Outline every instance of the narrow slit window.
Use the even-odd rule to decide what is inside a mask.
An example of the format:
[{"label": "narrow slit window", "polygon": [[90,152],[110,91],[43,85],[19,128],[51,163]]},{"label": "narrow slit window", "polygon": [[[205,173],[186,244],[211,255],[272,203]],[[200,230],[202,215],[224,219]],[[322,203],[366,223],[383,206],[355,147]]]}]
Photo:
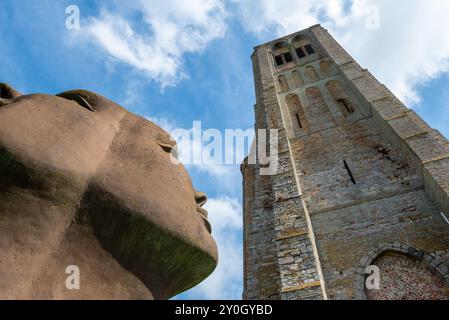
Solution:
[{"label": "narrow slit window", "polygon": [[306,52],[310,55],[315,53],[315,51],[311,45],[310,44],[306,44],[308,45],[305,45]]},{"label": "narrow slit window", "polygon": [[299,59],[300,57],[300,59],[306,57],[306,55],[302,49],[303,48],[296,48],[296,53]]},{"label": "narrow slit window", "polygon": [[296,113],[296,118],[300,129],[301,128],[302,130],[303,127],[301,122],[300,117],[298,113]]},{"label": "narrow slit window", "polygon": [[285,62],[288,63],[293,62],[293,60],[292,56],[290,52],[287,52],[283,54],[284,56]]},{"label": "narrow slit window", "polygon": [[281,55],[277,55],[276,57],[275,55],[275,59],[277,66],[283,65],[283,63],[284,63]]},{"label": "narrow slit window", "polygon": [[339,102],[345,107],[346,111],[348,111],[350,113],[354,113],[354,108],[350,105],[346,99],[342,98],[343,99],[338,99],[338,103]]},{"label": "narrow slit window", "polygon": [[354,111],[353,107],[349,104],[347,100],[343,98],[339,99],[337,101],[342,104],[347,111],[349,112],[347,113],[354,113]]},{"label": "narrow slit window", "polygon": [[357,184],[353,175],[346,160],[343,160],[344,164],[345,167],[351,180],[353,184]]}]

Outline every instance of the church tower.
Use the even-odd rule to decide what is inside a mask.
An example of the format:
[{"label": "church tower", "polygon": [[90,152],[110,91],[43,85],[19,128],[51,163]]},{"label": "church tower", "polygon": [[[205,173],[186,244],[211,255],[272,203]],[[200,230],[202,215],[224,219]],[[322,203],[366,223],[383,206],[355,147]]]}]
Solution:
[{"label": "church tower", "polygon": [[[278,133],[277,169],[269,175],[261,174],[262,164],[245,161],[242,167],[244,194],[244,299],[449,299],[449,142],[437,131],[431,128],[414,112],[406,107],[383,85],[364,69],[320,25],[316,26],[256,47],[252,56],[256,92],[255,129],[276,129]],[[380,290],[371,290],[366,287],[366,277],[379,275]]]}]

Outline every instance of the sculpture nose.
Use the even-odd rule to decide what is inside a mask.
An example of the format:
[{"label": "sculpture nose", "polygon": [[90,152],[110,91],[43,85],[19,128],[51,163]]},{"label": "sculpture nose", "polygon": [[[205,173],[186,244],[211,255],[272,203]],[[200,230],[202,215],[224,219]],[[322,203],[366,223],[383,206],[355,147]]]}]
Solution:
[{"label": "sculpture nose", "polygon": [[208,215],[208,213],[206,209],[202,208],[202,207],[207,201],[207,197],[205,193],[197,191],[195,191],[195,200],[197,204],[197,210],[200,215],[201,216],[206,227],[210,234],[211,232],[211,226],[208,220],[207,221]]},{"label": "sculpture nose", "polygon": [[207,202],[207,195],[205,193],[197,191],[195,191],[195,200],[198,206],[201,207]]}]

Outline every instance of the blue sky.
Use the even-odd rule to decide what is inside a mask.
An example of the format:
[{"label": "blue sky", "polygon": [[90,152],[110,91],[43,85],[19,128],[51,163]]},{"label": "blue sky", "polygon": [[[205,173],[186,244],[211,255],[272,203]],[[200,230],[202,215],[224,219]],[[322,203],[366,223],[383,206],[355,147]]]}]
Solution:
[{"label": "blue sky", "polygon": [[[81,88],[95,91],[121,104],[132,111],[153,120],[168,130],[176,128],[192,128],[193,121],[201,120],[203,129],[214,128],[219,130],[252,128],[254,123],[253,106],[255,102],[253,79],[250,57],[253,46],[321,22],[362,65],[367,68],[432,126],[449,136],[449,22],[446,16],[449,11],[449,1],[433,0],[431,7],[423,0],[244,0],[164,0],[137,0],[132,2],[72,0],[50,1],[0,0],[0,32],[1,46],[0,81],[9,83],[23,93],[40,92],[54,94],[70,89]],[[220,251],[220,263],[215,273],[199,286],[178,297],[184,299],[240,299],[242,290],[241,179],[238,165],[224,166],[214,165],[208,166],[188,165],[195,187],[209,194],[208,210]],[[71,4],[80,8],[80,30],[66,29],[66,8]]]}]

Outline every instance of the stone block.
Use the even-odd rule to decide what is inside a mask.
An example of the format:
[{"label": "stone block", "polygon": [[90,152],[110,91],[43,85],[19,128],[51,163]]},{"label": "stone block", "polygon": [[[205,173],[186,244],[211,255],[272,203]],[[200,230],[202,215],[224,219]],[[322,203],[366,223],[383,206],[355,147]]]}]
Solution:
[{"label": "stone block", "polygon": [[431,265],[431,266],[436,268],[437,267],[442,264],[442,261],[440,259],[436,258],[432,260]]},{"label": "stone block", "polygon": [[374,112],[378,113],[381,118],[387,121],[391,119],[395,118],[408,113],[411,110],[404,106],[396,97],[388,96],[383,99],[372,102],[371,105],[374,111]]},{"label": "stone block", "polygon": [[389,121],[390,126],[393,128],[400,138],[405,139],[427,133],[430,129],[428,127],[413,111],[410,111],[404,115]]},{"label": "stone block", "polygon": [[290,264],[294,262],[295,261],[293,257],[287,257],[279,259],[279,264],[281,265]]},{"label": "stone block", "polygon": [[440,266],[436,268],[441,275],[445,276],[449,273],[449,269],[447,265],[441,264]]}]

